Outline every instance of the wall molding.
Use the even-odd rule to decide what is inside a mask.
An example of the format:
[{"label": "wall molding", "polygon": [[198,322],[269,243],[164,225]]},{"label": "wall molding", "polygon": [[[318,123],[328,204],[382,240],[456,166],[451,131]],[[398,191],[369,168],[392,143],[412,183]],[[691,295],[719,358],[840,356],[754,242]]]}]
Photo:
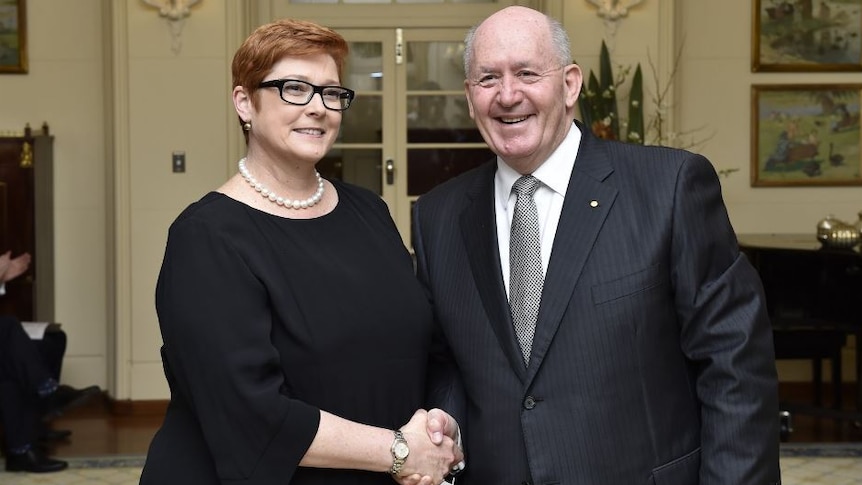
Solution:
[{"label": "wall molding", "polygon": [[131,369],[132,347],[132,306],[131,195],[132,191],[130,141],[130,91],[128,21],[127,2],[108,2],[110,23],[111,53],[107,72],[111,73],[110,85],[112,90],[110,116],[106,118],[112,150],[107,162],[108,176],[108,215],[107,228],[109,253],[108,258],[109,283],[108,296],[110,310],[109,319],[114,324],[108,326],[115,329],[108,346],[113,345],[113,352],[109,350],[108,369],[108,390],[116,398],[125,398],[132,395]]},{"label": "wall molding", "polygon": [[119,400],[109,398],[109,409],[112,415],[117,416],[162,416],[166,413],[170,400]]}]

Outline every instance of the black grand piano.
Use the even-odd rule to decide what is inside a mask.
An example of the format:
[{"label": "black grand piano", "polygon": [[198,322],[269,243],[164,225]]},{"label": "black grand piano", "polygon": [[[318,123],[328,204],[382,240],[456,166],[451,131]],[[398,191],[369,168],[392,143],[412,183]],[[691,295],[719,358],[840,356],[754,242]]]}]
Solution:
[{"label": "black grand piano", "polygon": [[[766,294],[768,310],[772,321],[777,359],[808,359],[813,361],[813,381],[815,388],[815,401],[812,405],[782,402],[782,408],[793,412],[852,420],[858,426],[862,421],[862,353],[859,348],[862,341],[862,253],[857,249],[834,249],[823,247],[813,234],[738,235],[740,248],[749,258],[761,276]],[[832,385],[831,407],[824,405],[820,399],[822,384],[820,377],[820,361],[832,360],[832,383],[842,383],[840,352],[851,336],[855,336],[856,347],[855,358],[855,409],[842,409],[841,385]]]}]

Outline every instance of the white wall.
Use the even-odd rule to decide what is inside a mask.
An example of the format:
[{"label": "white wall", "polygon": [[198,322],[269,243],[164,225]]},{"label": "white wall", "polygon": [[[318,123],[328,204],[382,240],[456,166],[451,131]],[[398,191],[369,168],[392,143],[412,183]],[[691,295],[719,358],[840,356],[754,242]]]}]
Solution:
[{"label": "white wall", "polygon": [[[125,140],[128,151],[117,154],[130,187],[129,194],[117,193],[117,203],[128,206],[128,224],[118,223],[118,238],[130,245],[127,259],[120,255],[119,267],[128,264],[129,323],[124,333],[131,345],[127,353],[120,355],[117,391],[132,400],[166,398],[168,394],[159,353],[161,342],[154,305],[154,290],[169,226],[183,208],[222,184],[227,177],[228,130],[239,130],[233,118],[227,115],[232,109],[230,94],[226,7],[222,0],[206,0],[193,9],[190,17],[173,25],[154,10],[135,0],[126,0],[125,16],[115,16],[116,22],[126,21],[127,43],[118,57],[127,59],[127,68],[116,68],[114,72],[118,81],[118,99],[128,99],[128,131],[117,135]],[[172,172],[172,155],[174,151],[184,151],[186,158],[186,173]],[[174,51],[175,32],[181,32],[179,51]],[[126,272],[120,270],[118,278],[122,280]]]},{"label": "white wall", "polygon": [[62,379],[74,385],[107,385],[107,340],[109,320],[107,314],[105,178],[106,140],[103,95],[105,91],[103,54],[104,38],[102,33],[103,5],[102,0],[77,0],[73,2],[59,2],[52,0],[27,0],[29,67],[29,74],[0,74],[0,130],[21,130],[27,122],[36,130],[46,121],[54,137],[54,189],[55,277],[56,289],[55,318],[67,332],[69,341]]},{"label": "white wall", "polygon": [[[737,168],[741,170],[722,180],[724,195],[733,224],[739,233],[807,233],[814,237],[817,223],[829,213],[853,223],[862,207],[862,186],[799,188],[750,186],[751,106],[751,85],[769,83],[862,83],[862,73],[751,73],[751,40],[752,2],[738,0],[719,2],[712,0],[649,0],[634,8],[616,25],[616,35],[612,36],[596,13],[596,8],[587,2],[565,2],[564,22],[571,36],[574,57],[584,68],[585,73],[597,69],[599,49],[603,38],[615,46],[612,56],[614,66],[641,63],[647,94],[656,92],[649,70],[648,54],[663,73],[668,71],[676,48],[682,46],[682,60],[675,84],[678,90],[674,105],[678,133],[705,127],[700,138],[713,137],[697,149],[711,160],[717,169]],[[661,42],[670,37],[676,44],[667,49]],[[674,13],[675,19],[664,17],[664,10]],[[620,91],[627,94],[627,86]]]},{"label": "white wall", "polygon": [[[55,202],[56,320],[62,323],[70,339],[63,370],[63,381],[75,386],[98,384],[119,399],[165,399],[168,395],[159,357],[160,338],[154,307],[154,287],[169,224],[186,205],[222,183],[228,173],[226,162],[230,102],[228,52],[236,49],[226,38],[238,20],[226,16],[230,9],[222,0],[203,1],[183,24],[181,50],[174,54],[169,23],[139,0],[77,0],[70,2],[27,0],[29,74],[0,76],[0,130],[21,130],[26,122],[36,129],[46,120],[55,138]],[[171,155],[174,150],[186,151],[187,171],[182,174],[171,173]]]},{"label": "white wall", "polygon": [[739,233],[805,233],[814,236],[818,221],[830,214],[853,223],[862,207],[862,187],[817,187],[811,188],[751,187],[749,179],[751,159],[751,84],[830,83],[862,83],[862,73],[751,73],[751,33],[752,11],[751,2],[737,0],[722,2],[707,0],[686,0],[680,3],[685,37],[684,68],[681,73],[680,119],[689,127],[708,125],[715,129],[715,136],[702,151],[718,165],[743,169],[723,181],[723,190],[733,224]]}]

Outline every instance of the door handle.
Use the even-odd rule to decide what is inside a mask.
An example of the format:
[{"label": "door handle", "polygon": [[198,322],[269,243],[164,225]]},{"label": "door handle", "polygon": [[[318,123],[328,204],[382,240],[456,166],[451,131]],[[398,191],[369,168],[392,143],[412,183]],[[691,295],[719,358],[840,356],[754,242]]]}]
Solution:
[{"label": "door handle", "polygon": [[385,169],[386,181],[387,185],[394,185],[394,161],[391,159],[387,159],[385,162]]}]

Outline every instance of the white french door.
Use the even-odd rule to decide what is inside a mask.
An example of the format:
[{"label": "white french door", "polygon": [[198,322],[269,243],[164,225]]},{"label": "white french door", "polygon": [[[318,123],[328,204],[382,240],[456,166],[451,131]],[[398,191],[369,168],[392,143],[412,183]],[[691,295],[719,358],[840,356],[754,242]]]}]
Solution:
[{"label": "white french door", "polygon": [[369,188],[377,193],[386,201],[405,242],[409,246],[412,203],[421,195],[440,183],[489,159],[491,155],[468,114],[463,88],[463,29],[338,29],[350,44],[351,52],[342,83],[357,92],[356,100],[344,117],[339,139],[320,167],[325,176],[334,177]]},{"label": "white french door", "polygon": [[[291,17],[308,19],[338,30],[350,43],[350,53],[342,83],[357,92],[357,98],[345,114],[337,143],[317,168],[325,177],[336,178],[369,188],[381,196],[388,206],[406,245],[410,247],[411,208],[416,199],[436,185],[489,159],[492,155],[468,115],[463,86],[463,39],[469,27],[503,6],[513,4],[514,0],[271,0],[254,3],[252,15],[262,23],[276,18]],[[525,0],[521,4],[536,3]]]}]

